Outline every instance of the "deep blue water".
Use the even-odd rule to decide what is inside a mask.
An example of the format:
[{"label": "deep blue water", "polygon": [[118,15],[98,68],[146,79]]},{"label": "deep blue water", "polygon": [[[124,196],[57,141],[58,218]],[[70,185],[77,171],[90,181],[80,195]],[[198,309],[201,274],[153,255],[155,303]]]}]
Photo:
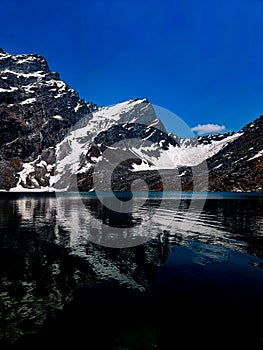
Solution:
[{"label": "deep blue water", "polygon": [[[184,194],[181,199],[178,193],[153,194],[143,203],[144,193],[133,197],[132,215],[105,209],[94,195],[73,193],[69,195],[17,194],[0,196],[0,341],[1,349],[22,347],[44,349],[67,346],[82,347],[89,349],[184,349],[196,347],[211,349],[217,346],[227,348],[261,349],[263,345],[263,199],[261,195],[237,193]],[[123,248],[109,247],[115,237],[112,230],[116,227],[123,230],[113,244],[127,247]],[[98,238],[108,246],[97,245]],[[121,198],[123,194],[117,196],[124,202],[132,197]],[[110,196],[105,203],[110,203]]]}]

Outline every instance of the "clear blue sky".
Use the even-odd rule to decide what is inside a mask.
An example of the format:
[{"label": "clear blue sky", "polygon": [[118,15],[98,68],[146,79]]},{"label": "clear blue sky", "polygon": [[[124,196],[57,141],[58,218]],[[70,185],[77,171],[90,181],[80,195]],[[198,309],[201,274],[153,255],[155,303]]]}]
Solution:
[{"label": "clear blue sky", "polygon": [[108,105],[134,97],[145,97],[154,104],[164,107],[177,114],[191,127],[201,124],[213,123],[226,125],[227,130],[237,130],[263,113],[263,0],[257,0],[125,0],[86,0],[64,1],[0,0],[1,21],[0,26],[0,47],[11,53],[37,53],[45,56],[49,63],[51,70],[60,72],[62,79],[79,92],[80,97],[101,105]]}]

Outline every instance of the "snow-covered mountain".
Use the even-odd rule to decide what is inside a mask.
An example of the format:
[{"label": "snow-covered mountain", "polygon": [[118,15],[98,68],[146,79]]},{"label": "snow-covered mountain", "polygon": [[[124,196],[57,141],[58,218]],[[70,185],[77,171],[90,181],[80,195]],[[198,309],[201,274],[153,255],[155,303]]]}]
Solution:
[{"label": "snow-covered mountain", "polygon": [[144,189],[145,181],[150,190],[182,190],[240,191],[261,191],[263,187],[262,172],[263,142],[262,143],[263,122],[261,117],[238,132],[185,139],[167,133],[154,108],[146,99],[136,99],[127,101],[108,107],[100,107],[80,99],[77,93],[59,78],[59,74],[51,72],[45,59],[38,55],[11,55],[0,49],[0,115],[1,119],[0,130],[1,134],[0,147],[0,189],[10,191],[32,191],[73,190],[90,191],[94,189],[124,191],[130,190],[134,181],[138,180],[137,190]]},{"label": "snow-covered mountain", "polygon": [[[23,168],[23,164],[32,162],[40,156],[48,163],[54,163],[54,146],[62,140],[71,126],[88,113],[96,109],[95,105],[80,99],[77,93],[61,80],[58,73],[51,72],[45,59],[38,55],[11,55],[0,49],[0,116],[1,120],[0,127],[0,188],[9,190],[17,185],[19,178],[18,174]],[[40,180],[34,186],[49,186],[48,178],[43,178],[36,168],[36,178]]]}]

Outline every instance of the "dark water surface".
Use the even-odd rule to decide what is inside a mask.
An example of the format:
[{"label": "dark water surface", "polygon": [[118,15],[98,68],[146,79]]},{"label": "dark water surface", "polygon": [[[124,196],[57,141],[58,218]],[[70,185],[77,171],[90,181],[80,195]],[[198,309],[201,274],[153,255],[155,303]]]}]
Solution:
[{"label": "dark water surface", "polygon": [[[83,196],[81,201],[73,195],[57,197],[38,194],[24,195],[1,195],[0,202],[0,349],[25,347],[39,349],[61,348],[67,346],[89,349],[193,349],[199,346],[209,349],[263,349],[263,196],[252,196],[213,194],[204,202],[202,196],[191,206],[187,195],[182,199],[170,196],[166,198],[152,197],[141,207],[134,198],[134,206],[138,210],[132,215],[120,215],[105,209],[95,197]],[[109,248],[90,242],[94,237],[93,218],[107,225],[128,229],[132,239],[138,234],[147,237],[142,245],[125,248]],[[96,238],[106,234],[105,228],[97,226]],[[112,238],[109,231],[109,243]]]}]

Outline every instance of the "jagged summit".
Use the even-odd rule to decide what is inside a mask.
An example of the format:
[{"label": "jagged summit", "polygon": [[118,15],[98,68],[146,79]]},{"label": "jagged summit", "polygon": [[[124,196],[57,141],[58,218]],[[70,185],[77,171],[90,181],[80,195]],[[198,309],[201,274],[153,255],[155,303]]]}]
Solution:
[{"label": "jagged summit", "polygon": [[35,54],[21,54],[13,55],[6,53],[2,48],[2,54],[0,60],[0,70],[3,71],[3,70],[10,71],[8,70],[18,73],[22,73],[22,74],[26,72],[27,74],[36,72],[41,71],[41,72],[50,73],[50,68],[49,70],[48,64],[45,58],[42,56]]},{"label": "jagged summit", "polygon": [[0,54],[7,54],[2,48],[1,46],[0,49]]}]

